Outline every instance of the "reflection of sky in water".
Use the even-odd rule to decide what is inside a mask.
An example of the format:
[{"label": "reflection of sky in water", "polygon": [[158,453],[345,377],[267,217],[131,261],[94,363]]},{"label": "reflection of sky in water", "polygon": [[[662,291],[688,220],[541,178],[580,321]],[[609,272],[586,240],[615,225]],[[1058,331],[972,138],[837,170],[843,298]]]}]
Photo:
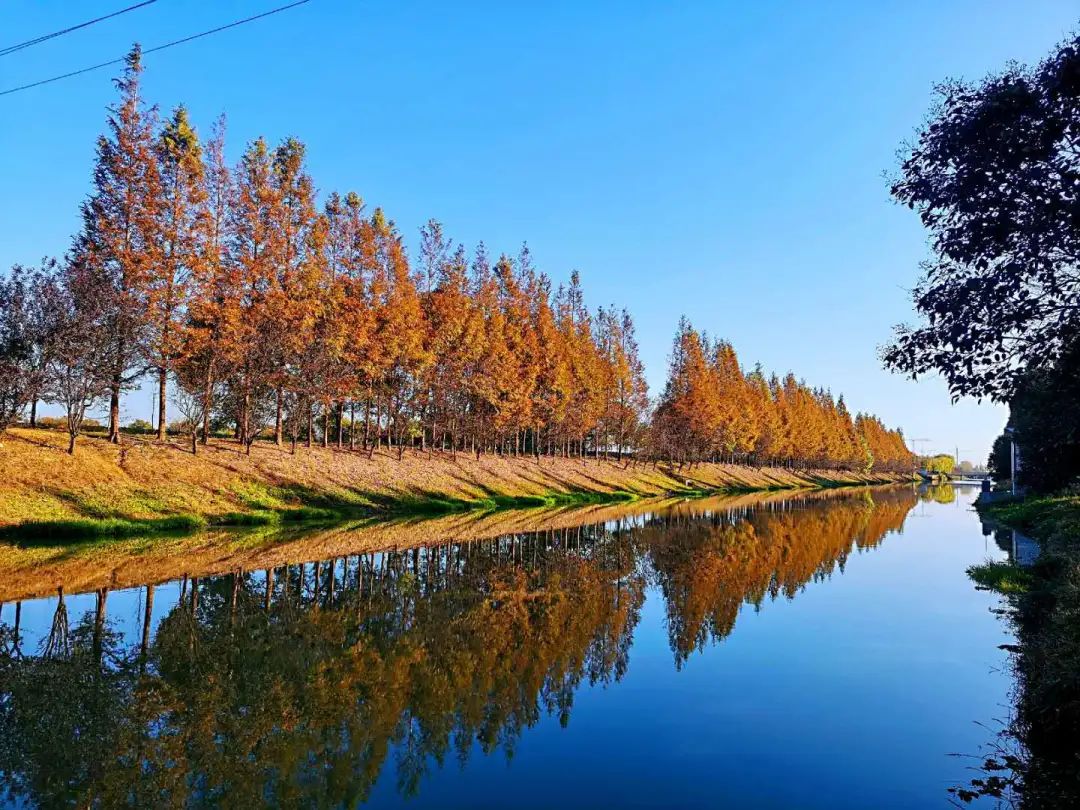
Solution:
[{"label": "reflection of sky in water", "polygon": [[[680,672],[672,666],[662,598],[651,588],[635,633],[628,675],[612,689],[581,689],[567,730],[550,721],[523,737],[509,768],[503,758],[472,756],[463,772],[451,765],[432,775],[411,807],[498,806],[502,795],[519,807],[579,806],[826,807],[947,807],[946,788],[970,778],[967,760],[951,753],[976,754],[990,734],[976,723],[1006,716],[1010,678],[1005,671],[1006,655],[996,647],[1007,640],[1004,627],[989,611],[997,599],[974,588],[964,572],[969,565],[1005,555],[983,535],[971,505],[978,489],[961,488],[954,503],[920,502],[907,517],[901,536],[887,537],[879,547],[851,555],[843,573],[810,585],[792,601],[781,598],[762,607],[743,606],[734,632],[720,644],[692,655]],[[375,796],[389,805],[397,803],[391,778],[377,784]]]},{"label": "reflection of sky in water", "polygon": [[[946,788],[965,780],[968,760],[947,756],[956,752],[976,755],[989,734],[975,722],[1004,716],[1010,679],[1004,671],[1004,628],[990,612],[995,597],[974,589],[964,572],[969,564],[1005,555],[983,534],[969,505],[978,490],[964,487],[953,502],[931,497],[914,505],[899,532],[890,532],[877,546],[850,552],[842,570],[810,581],[794,598],[766,596],[760,607],[743,603],[731,635],[707,642],[675,667],[665,594],[652,578],[633,635],[627,675],[607,687],[578,686],[566,728],[547,714],[515,742],[512,760],[500,752],[485,757],[476,742],[462,767],[451,750],[442,766],[430,767],[409,807],[691,806],[820,807],[942,806]],[[107,618],[135,644],[141,631],[144,590],[131,589],[109,593]],[[37,651],[52,619],[55,599],[23,603],[24,652]],[[370,798],[371,807],[402,803],[392,751]],[[175,607],[182,585],[174,581],[154,589],[154,628]],[[95,605],[94,594],[66,596],[72,626]],[[262,573],[252,574],[253,592],[261,592]],[[14,606],[7,604],[1,618],[11,623]],[[808,507],[819,510],[840,508],[823,503]]]}]

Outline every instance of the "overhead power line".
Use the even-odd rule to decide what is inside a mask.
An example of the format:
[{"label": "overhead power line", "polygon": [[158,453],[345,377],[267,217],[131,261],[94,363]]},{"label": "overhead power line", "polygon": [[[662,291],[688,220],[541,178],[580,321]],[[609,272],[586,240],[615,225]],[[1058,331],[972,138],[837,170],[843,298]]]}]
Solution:
[{"label": "overhead power line", "polygon": [[146,0],[144,1],[120,10],[49,34],[44,35],[10,46],[0,49],[0,56],[4,56],[32,46],[92,25],[121,15],[155,3],[158,0]]},{"label": "overhead power line", "polygon": [[[290,4],[278,7],[265,12],[212,29],[150,48],[141,50],[143,55],[160,51],[236,27],[248,23],[306,4],[312,0],[299,0]],[[79,75],[124,62],[126,57],[121,57],[64,74],[52,77],[24,85],[0,91],[0,96],[4,96]]]}]

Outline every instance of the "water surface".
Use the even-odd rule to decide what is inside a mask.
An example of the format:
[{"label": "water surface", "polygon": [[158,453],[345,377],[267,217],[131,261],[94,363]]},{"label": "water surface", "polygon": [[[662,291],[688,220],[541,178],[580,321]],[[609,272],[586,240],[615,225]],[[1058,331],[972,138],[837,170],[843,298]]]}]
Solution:
[{"label": "water surface", "polygon": [[537,513],[388,527],[355,527],[275,536],[248,533],[80,549],[0,549],[0,802],[15,806],[99,806],[552,807],[911,807],[948,806],[947,788],[971,779],[970,759],[993,736],[981,723],[1006,714],[1010,682],[994,597],[974,589],[963,570],[970,564],[1004,555],[982,532],[970,505],[975,490],[894,488]]}]

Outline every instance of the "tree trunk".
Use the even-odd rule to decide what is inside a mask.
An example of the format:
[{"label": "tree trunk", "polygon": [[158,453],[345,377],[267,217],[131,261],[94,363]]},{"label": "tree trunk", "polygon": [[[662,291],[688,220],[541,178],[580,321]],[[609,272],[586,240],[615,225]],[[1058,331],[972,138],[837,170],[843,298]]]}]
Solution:
[{"label": "tree trunk", "polygon": [[69,432],[69,442],[67,452],[69,455],[73,455],[75,450],[76,438],[77,434],[73,432]]},{"label": "tree trunk", "polygon": [[119,429],[120,403],[120,392],[121,384],[119,378],[114,378],[110,391],[109,425],[108,430],[108,440],[110,443],[119,444],[120,440]]},{"label": "tree trunk", "polygon": [[283,431],[283,389],[279,386],[276,392],[275,434],[275,442],[276,446],[281,447],[283,443],[284,432]]},{"label": "tree trunk", "polygon": [[165,442],[167,437],[166,428],[166,405],[167,383],[167,370],[163,367],[158,370],[158,427],[157,440],[160,442]]},{"label": "tree trunk", "polygon": [[34,429],[37,425],[37,410],[38,400],[36,396],[32,399],[31,403],[29,419],[29,426]]},{"label": "tree trunk", "polygon": [[250,392],[246,391],[241,402],[241,410],[239,424],[239,438],[242,443],[248,444],[248,439]]},{"label": "tree trunk", "polygon": [[370,427],[371,399],[370,392],[365,402],[364,415],[364,423],[362,439],[363,448],[367,449],[369,441]]},{"label": "tree trunk", "polygon": [[211,359],[207,365],[207,370],[203,395],[203,418],[201,442],[205,445],[207,444],[210,431],[210,420],[212,407],[213,391],[213,360]]}]

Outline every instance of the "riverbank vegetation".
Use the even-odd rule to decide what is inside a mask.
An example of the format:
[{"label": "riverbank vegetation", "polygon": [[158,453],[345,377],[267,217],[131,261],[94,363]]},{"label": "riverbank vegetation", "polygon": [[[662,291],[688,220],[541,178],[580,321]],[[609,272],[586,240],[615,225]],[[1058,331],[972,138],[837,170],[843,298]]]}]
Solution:
[{"label": "riverbank vegetation", "polygon": [[5,434],[0,455],[0,532],[51,541],[81,526],[96,526],[86,535],[126,533],[131,526],[178,528],[165,521],[184,519],[211,525],[258,525],[376,515],[386,516],[618,501],[669,494],[691,496],[717,491],[739,491],[858,485],[903,480],[900,475],[829,470],[797,470],[708,463],[682,466],[601,459],[523,458],[493,454],[477,457],[432,451],[358,453],[317,446],[296,455],[265,441],[248,448],[231,439],[212,438],[196,457],[179,444],[158,443],[152,438],[126,434],[122,445],[111,444],[104,435],[86,439],[78,455],[68,456],[64,434],[52,430],[13,428]]},{"label": "riverbank vegetation", "polygon": [[1018,683],[1015,713],[1005,732],[1004,754],[986,761],[987,775],[959,794],[963,797],[1014,795],[1020,807],[1063,807],[1080,805],[1080,496],[1065,495],[1030,499],[1017,503],[981,507],[984,517],[998,523],[1014,527],[1037,538],[1042,548],[1038,562],[1026,569],[1007,562],[990,569],[985,566],[971,572],[975,581],[1008,595],[1007,617],[1017,637],[1013,660]]},{"label": "riverbank vegetation", "polygon": [[496,257],[482,244],[470,252],[450,239],[434,219],[421,228],[418,260],[410,262],[400,231],[380,207],[369,213],[358,193],[330,193],[319,201],[302,142],[291,138],[272,148],[261,137],[250,142],[234,167],[226,159],[223,121],[203,141],[182,105],[162,120],[140,91],[141,61],[136,47],[118,84],[120,95],[97,146],[91,193],[82,205],[82,226],[63,260],[15,270],[0,285],[0,432],[28,412],[33,427],[39,401],[61,408],[70,454],[89,424],[86,412],[108,403],[108,441],[120,444],[123,395],[148,377],[157,388],[156,437],[162,444],[179,435],[194,456],[216,436],[229,436],[249,455],[257,443],[285,447],[321,445],[368,456],[434,450],[455,456],[596,457],[674,462],[735,461],[754,465],[883,473],[911,469],[911,458],[898,431],[889,431],[872,415],[850,413],[844,399],[788,376],[743,371],[729,342],[707,339],[684,322],[677,333],[668,383],[654,410],[649,399],[631,315],[612,306],[589,310],[578,273],[559,286],[536,268],[528,248]]},{"label": "riverbank vegetation", "polygon": [[1005,595],[1024,593],[1031,587],[1031,573],[1026,569],[1012,562],[993,560],[967,568],[967,574],[974,582],[983,587]]}]

